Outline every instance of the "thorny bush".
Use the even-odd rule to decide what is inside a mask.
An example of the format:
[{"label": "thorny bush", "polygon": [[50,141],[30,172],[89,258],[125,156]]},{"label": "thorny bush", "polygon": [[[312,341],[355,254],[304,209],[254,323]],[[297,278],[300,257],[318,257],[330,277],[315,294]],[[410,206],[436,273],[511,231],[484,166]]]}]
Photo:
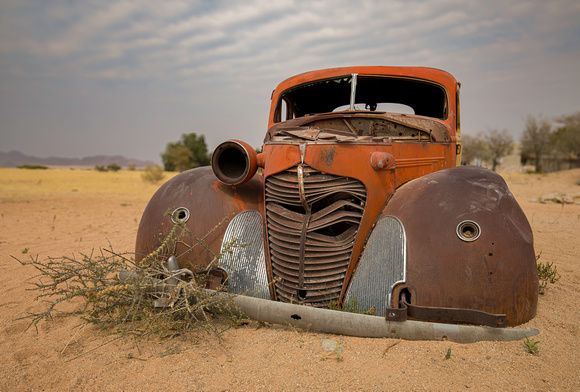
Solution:
[{"label": "thorny bush", "polygon": [[[22,317],[31,321],[29,327],[36,326],[40,321],[52,319],[53,315],[78,315],[87,322],[109,329],[116,333],[128,333],[140,336],[152,334],[162,337],[197,330],[212,331],[219,337],[223,331],[235,324],[241,315],[230,298],[204,289],[208,270],[192,271],[187,269],[169,270],[163,258],[179,242],[184,243],[184,235],[193,238],[194,246],[200,245],[209,250],[205,244],[182,225],[176,224],[158,249],[147,256],[139,263],[135,263],[130,254],[119,254],[109,250],[101,250],[100,254],[81,255],[82,257],[60,257],[39,261],[37,257],[25,262],[18,260],[22,264],[34,267],[39,273],[30,290],[40,292],[35,299],[47,301],[48,307],[43,311]],[[60,304],[67,302],[80,303],[71,310],[58,309]],[[215,266],[222,255],[237,246],[244,246],[234,243],[221,254],[214,257],[214,261],[210,266]]]}]

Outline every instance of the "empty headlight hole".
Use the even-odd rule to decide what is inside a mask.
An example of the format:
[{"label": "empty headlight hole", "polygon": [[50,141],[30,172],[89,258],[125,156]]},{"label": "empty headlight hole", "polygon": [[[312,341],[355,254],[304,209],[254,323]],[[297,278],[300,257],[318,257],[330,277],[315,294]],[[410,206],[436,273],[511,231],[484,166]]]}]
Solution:
[{"label": "empty headlight hole", "polygon": [[172,221],[176,224],[179,224],[184,223],[188,221],[190,217],[190,213],[188,209],[184,207],[179,207],[172,212],[171,217]]},{"label": "empty headlight hole", "polygon": [[477,240],[481,233],[480,227],[475,221],[465,220],[458,224],[456,231],[457,236],[462,240],[467,242],[471,242]]},{"label": "empty headlight hole", "polygon": [[233,147],[225,148],[220,151],[218,157],[217,163],[220,170],[226,177],[233,178],[237,179],[242,176],[245,172],[248,165],[247,161],[246,156],[243,151],[236,145]]}]

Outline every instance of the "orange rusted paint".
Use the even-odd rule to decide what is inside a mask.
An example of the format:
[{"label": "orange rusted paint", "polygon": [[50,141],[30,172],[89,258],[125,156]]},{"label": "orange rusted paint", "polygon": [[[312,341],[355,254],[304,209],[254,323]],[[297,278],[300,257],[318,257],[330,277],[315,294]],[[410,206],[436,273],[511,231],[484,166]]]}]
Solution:
[{"label": "orange rusted paint", "polygon": [[[212,189],[216,190],[214,191],[219,191],[223,185],[220,181],[216,180],[210,185]],[[193,190],[191,190],[191,195],[193,194]]]},{"label": "orange rusted paint", "polygon": [[240,196],[236,191],[234,186],[232,187],[233,191],[233,195],[232,196],[235,201],[237,207],[239,212],[247,210],[246,206],[243,200]]}]

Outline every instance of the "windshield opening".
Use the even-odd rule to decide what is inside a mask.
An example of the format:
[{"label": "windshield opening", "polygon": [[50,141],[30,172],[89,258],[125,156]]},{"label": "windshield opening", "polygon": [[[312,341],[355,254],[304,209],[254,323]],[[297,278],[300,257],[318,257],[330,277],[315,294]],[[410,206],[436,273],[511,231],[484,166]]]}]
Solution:
[{"label": "windshield opening", "polygon": [[[356,85],[355,110],[413,114],[441,119],[447,119],[447,99],[444,89],[437,85],[417,80],[376,76],[359,76]],[[350,75],[337,78],[308,83],[289,90],[282,94],[278,105],[275,122],[278,122],[311,115],[336,111],[349,111],[351,92],[351,83],[352,79]]]}]

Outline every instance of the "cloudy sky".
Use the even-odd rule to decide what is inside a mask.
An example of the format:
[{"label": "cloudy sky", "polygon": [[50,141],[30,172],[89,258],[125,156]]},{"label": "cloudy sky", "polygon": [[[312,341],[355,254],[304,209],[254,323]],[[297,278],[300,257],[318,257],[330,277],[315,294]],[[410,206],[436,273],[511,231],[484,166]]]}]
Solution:
[{"label": "cloudy sky", "polygon": [[415,65],[435,67],[451,72],[462,84],[462,124],[465,135],[492,128],[506,129],[519,139],[527,115],[555,116],[580,111],[580,0],[529,1],[471,0],[393,1],[367,0],[189,0],[79,1],[69,0],[0,0],[0,151],[16,150],[36,156],[81,157],[100,154],[116,154],[159,162],[166,143],[178,140],[182,133],[205,134],[210,150],[227,138],[239,138],[258,148],[266,131],[271,91],[285,78],[308,70],[349,65]]}]

